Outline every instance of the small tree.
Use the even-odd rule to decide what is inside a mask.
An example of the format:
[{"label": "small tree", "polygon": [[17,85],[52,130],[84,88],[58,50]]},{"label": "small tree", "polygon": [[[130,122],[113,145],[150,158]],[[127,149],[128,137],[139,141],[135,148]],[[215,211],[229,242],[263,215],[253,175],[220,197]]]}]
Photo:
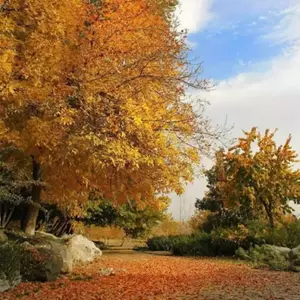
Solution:
[{"label": "small tree", "polygon": [[202,199],[197,199],[195,206],[197,210],[196,214],[192,217],[191,222],[194,224],[193,227],[197,226],[197,224],[205,231],[209,232],[215,228],[220,227],[228,227],[235,226],[253,218],[253,210],[249,202],[244,200],[242,202],[240,198],[240,205],[238,206],[228,208],[224,204],[222,200],[222,194],[219,185],[224,175],[222,172],[222,163],[219,158],[223,151],[218,151],[217,156],[216,165],[209,170],[205,171],[205,175],[207,180],[207,185],[208,191]]},{"label": "small tree", "polygon": [[125,237],[136,238],[142,237],[149,233],[154,226],[158,224],[163,218],[163,214],[161,211],[157,211],[150,207],[138,208],[136,204],[132,201],[131,201],[121,207],[116,221],[116,225],[124,230],[125,234]]},{"label": "small tree", "polygon": [[219,167],[218,173],[224,174],[224,178],[218,182],[217,187],[221,195],[225,207],[240,207],[243,203],[248,202],[256,213],[261,213],[267,217],[271,227],[274,227],[275,221],[278,216],[291,211],[289,201],[299,202],[300,196],[300,171],[295,169],[294,163],[296,162],[297,154],[290,146],[291,138],[290,136],[283,145],[278,147],[274,140],[274,132],[266,130],[264,134],[259,133],[255,127],[249,132],[245,132],[245,137],[239,139],[239,142],[226,153],[222,155],[222,163]]},{"label": "small tree", "polygon": [[164,209],[156,208],[149,206],[139,207],[135,201],[131,201],[119,206],[115,206],[111,200],[90,200],[87,211],[87,215],[83,222],[88,225],[94,225],[102,227],[110,226],[114,226],[118,227],[124,231],[126,237],[136,238],[141,237],[149,233],[154,226],[158,224],[158,222],[162,220],[164,216]]}]

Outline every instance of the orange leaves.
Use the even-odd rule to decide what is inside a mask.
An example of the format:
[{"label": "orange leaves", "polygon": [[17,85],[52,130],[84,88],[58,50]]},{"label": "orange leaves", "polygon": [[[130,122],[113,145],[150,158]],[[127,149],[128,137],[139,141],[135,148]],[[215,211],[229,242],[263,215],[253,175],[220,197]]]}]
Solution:
[{"label": "orange leaves", "polygon": [[170,20],[174,2],[141,0],[125,1],[120,0],[94,1],[71,0],[29,1],[12,0],[1,14],[0,23],[1,38],[0,63],[0,116],[5,127],[0,132],[0,141],[3,145],[12,144],[23,150],[27,157],[34,156],[41,164],[43,179],[47,184],[47,201],[61,202],[63,207],[71,207],[77,211],[92,189],[100,190],[107,197],[120,200],[130,197],[151,202],[156,200],[155,194],[163,194],[172,191],[182,192],[184,183],[193,179],[193,168],[199,161],[201,146],[208,144],[204,138],[207,124],[193,110],[192,104],[182,100],[186,88],[190,85],[202,86],[189,71],[184,36],[176,31]]},{"label": "orange leaves", "polygon": [[294,169],[297,155],[292,149],[290,145],[291,141],[291,137],[288,138],[283,146],[277,146],[274,138],[275,132],[267,130],[262,134],[258,132],[255,127],[249,132],[245,132],[245,137],[239,139],[239,143],[225,154],[219,158],[225,178],[217,185],[220,191],[226,204],[236,205],[243,202],[251,205],[257,215],[263,214],[269,218],[270,225],[274,226],[274,220],[289,208],[288,202],[294,200],[296,202],[300,195],[300,172]]},{"label": "orange leaves", "polygon": [[[245,265],[234,262],[217,259],[194,259],[132,253],[125,254],[105,254],[101,260],[88,266],[76,269],[75,274],[52,283],[23,283],[12,291],[3,294],[1,300],[12,300],[18,298],[25,300],[33,299],[40,300],[45,298],[53,300],[65,299],[76,300],[112,300],[116,299],[133,300],[168,299],[172,300],[187,299],[192,300],[196,299],[219,300],[239,299],[243,300],[256,299],[272,299],[274,294],[274,299],[297,299],[300,286],[299,275],[285,272],[279,273],[252,269]],[[115,275],[111,276],[100,276],[100,269],[113,268]]]}]

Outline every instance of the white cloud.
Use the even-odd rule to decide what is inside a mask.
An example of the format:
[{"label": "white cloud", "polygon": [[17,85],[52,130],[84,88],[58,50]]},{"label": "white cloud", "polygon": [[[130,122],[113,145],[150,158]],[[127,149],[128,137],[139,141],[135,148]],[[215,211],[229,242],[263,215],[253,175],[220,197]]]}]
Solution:
[{"label": "white cloud", "polygon": [[294,137],[293,144],[300,153],[300,120],[299,116],[300,106],[300,86],[299,82],[300,74],[300,48],[294,47],[293,49],[273,59],[266,64],[262,65],[268,69],[262,70],[261,66],[257,66],[258,70],[247,73],[242,73],[234,77],[222,82],[217,86],[215,91],[211,92],[207,97],[211,102],[211,106],[209,112],[214,121],[222,123],[226,115],[228,116],[228,122],[235,124],[234,136],[240,135],[242,129],[248,130],[253,126],[257,126],[261,129],[270,128],[279,128],[278,137],[281,142],[290,132]]},{"label": "white cloud", "polygon": [[195,33],[200,31],[212,20],[213,16],[211,9],[213,0],[180,0],[180,6],[177,10],[176,14],[179,19],[181,29],[187,29],[191,33]]},{"label": "white cloud", "polygon": [[264,38],[268,39],[273,42],[276,43],[298,43],[300,40],[300,4],[298,4],[282,11],[282,13],[281,11],[282,17],[280,21],[277,26],[276,26],[274,31],[264,36]]}]

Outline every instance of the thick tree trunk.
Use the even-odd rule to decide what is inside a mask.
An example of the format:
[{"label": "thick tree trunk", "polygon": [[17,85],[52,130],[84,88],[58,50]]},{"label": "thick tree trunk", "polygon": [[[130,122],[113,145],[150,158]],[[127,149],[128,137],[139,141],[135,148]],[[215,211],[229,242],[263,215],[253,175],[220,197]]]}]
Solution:
[{"label": "thick tree trunk", "polygon": [[[33,184],[32,187],[32,191],[31,193],[32,199],[31,199],[33,203],[29,204],[25,221],[24,228],[25,233],[29,235],[34,235],[39,211],[38,205],[33,205],[40,203],[41,190],[41,186],[38,184]],[[40,172],[40,164],[36,161],[34,157],[32,157],[32,176],[33,180],[37,181],[40,180],[41,175]]]}]

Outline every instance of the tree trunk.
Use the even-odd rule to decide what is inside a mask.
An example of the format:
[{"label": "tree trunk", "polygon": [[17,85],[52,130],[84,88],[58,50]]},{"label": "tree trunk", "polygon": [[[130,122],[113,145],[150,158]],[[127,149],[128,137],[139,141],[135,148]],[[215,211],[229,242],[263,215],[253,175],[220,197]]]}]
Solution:
[{"label": "tree trunk", "polygon": [[[39,209],[38,205],[34,205],[40,203],[41,190],[41,186],[35,182],[32,186],[31,196],[33,204],[29,204],[26,217],[24,228],[25,233],[29,235],[34,235],[36,226]],[[39,181],[41,176],[40,171],[40,164],[36,161],[34,157],[32,157],[32,177],[34,181]]]},{"label": "tree trunk", "polygon": [[262,203],[268,218],[269,224],[271,228],[275,228],[274,216],[272,206],[270,203],[267,203],[261,200],[261,204]]},{"label": "tree trunk", "polygon": [[272,229],[275,228],[274,219],[273,214],[271,213],[268,215],[269,219],[269,223]]},{"label": "tree trunk", "polygon": [[269,223],[269,224],[272,229],[275,228],[274,217],[273,212],[272,214],[272,209],[270,208],[266,208],[266,212],[268,217]]}]

